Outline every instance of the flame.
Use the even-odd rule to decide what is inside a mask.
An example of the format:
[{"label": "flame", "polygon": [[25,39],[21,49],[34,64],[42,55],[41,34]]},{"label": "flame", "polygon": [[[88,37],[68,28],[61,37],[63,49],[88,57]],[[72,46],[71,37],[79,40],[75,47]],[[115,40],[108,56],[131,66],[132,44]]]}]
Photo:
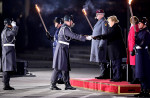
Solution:
[{"label": "flame", "polygon": [[87,14],[85,9],[82,9],[82,11],[86,17]]},{"label": "flame", "polygon": [[131,5],[132,0],[129,0],[129,5]]},{"label": "flame", "polygon": [[35,8],[36,8],[39,13],[40,11],[40,9],[36,3]]}]

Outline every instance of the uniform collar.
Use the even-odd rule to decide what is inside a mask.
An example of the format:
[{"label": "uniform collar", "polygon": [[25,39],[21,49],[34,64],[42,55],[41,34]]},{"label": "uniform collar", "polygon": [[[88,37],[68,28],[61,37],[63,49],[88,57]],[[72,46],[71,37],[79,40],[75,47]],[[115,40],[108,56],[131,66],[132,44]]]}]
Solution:
[{"label": "uniform collar", "polygon": [[104,17],[99,20],[97,21],[100,22],[105,20],[105,17]]},{"label": "uniform collar", "polygon": [[148,30],[148,27],[145,28],[140,30],[140,31],[144,31]]}]

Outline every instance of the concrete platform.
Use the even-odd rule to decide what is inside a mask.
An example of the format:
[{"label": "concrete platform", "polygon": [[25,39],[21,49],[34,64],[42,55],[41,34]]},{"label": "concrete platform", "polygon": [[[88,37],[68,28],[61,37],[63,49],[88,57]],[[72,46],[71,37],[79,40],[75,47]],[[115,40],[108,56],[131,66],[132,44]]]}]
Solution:
[{"label": "concrete platform", "polygon": [[[123,95],[111,94],[103,92],[86,90],[81,88],[77,88],[77,90],[73,91],[68,90],[64,90],[64,86],[63,84],[59,84],[58,87],[59,87],[63,90],[58,91],[56,90],[50,90],[49,88],[50,84],[50,80],[52,71],[52,69],[48,68],[33,68],[31,69],[27,69],[30,71],[31,75],[21,76],[12,77],[10,83],[16,90],[12,91],[5,91],[1,88],[3,88],[3,86],[2,82],[0,82],[0,98],[125,98],[127,97],[134,98],[133,95]],[[99,69],[97,68],[73,68],[71,72],[70,73],[70,77],[73,78],[92,78],[99,75]],[[3,81],[2,80],[2,73],[0,73],[0,81]]]}]

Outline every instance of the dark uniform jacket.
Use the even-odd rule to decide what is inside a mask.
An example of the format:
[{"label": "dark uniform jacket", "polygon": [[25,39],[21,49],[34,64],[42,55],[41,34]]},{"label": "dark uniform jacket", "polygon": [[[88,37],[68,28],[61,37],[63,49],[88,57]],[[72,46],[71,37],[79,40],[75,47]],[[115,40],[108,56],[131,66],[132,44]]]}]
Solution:
[{"label": "dark uniform jacket", "polygon": [[118,23],[117,23],[113,25],[114,26],[109,28],[107,37],[108,43],[108,48],[107,46],[108,51],[108,55],[110,60],[114,60],[119,59],[125,57],[126,53],[125,46],[125,44],[123,40],[121,29]]},{"label": "dark uniform jacket", "polygon": [[[150,56],[149,56],[147,47],[150,43],[150,34],[148,30],[147,29],[147,28],[144,29],[139,31],[138,35],[137,35],[135,43],[136,43],[136,63],[135,70],[136,70],[135,74],[136,78],[140,78],[145,79],[148,84],[149,82],[149,87],[150,85],[150,75],[149,77],[150,73]],[[141,47],[141,49],[138,49],[137,46]]]},{"label": "dark uniform jacket", "polygon": [[16,26],[11,28],[5,27],[4,28],[1,34],[1,38],[2,42],[1,40],[2,50],[2,67],[3,71],[14,71],[16,68],[16,61],[15,46],[15,36],[16,36],[18,31],[18,27]]},{"label": "dark uniform jacket", "polygon": [[70,40],[74,39],[82,41],[85,41],[86,39],[86,37],[81,35],[76,34],[72,32],[70,27],[65,24],[63,24],[60,29],[58,36],[58,41],[54,55],[53,62],[53,68],[58,70],[67,71],[71,70],[70,68],[69,53],[69,46]]},{"label": "dark uniform jacket", "polygon": [[58,35],[60,28],[58,28],[55,33],[54,35],[53,48],[53,56],[57,45],[58,39]]}]

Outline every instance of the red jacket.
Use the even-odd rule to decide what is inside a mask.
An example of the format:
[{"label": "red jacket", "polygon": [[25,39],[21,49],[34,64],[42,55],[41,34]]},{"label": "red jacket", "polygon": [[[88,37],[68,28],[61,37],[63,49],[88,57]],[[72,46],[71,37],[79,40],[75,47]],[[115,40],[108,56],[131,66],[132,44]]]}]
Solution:
[{"label": "red jacket", "polygon": [[[133,51],[133,48],[135,44],[135,36],[134,38],[135,35],[134,26],[132,26],[131,25],[130,30],[128,34],[128,42],[127,55],[127,64],[134,65],[135,65],[135,56],[131,56],[130,52]],[[135,27],[136,27],[136,31],[139,32],[138,24],[136,24]]]}]

